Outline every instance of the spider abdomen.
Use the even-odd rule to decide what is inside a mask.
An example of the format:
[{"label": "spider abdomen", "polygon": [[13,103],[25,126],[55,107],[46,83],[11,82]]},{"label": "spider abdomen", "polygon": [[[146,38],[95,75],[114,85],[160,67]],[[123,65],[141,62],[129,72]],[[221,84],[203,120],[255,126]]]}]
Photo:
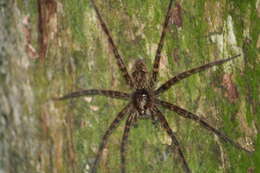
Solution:
[{"label": "spider abdomen", "polygon": [[135,88],[138,89],[146,88],[148,85],[148,78],[147,74],[148,74],[146,65],[145,64],[143,60],[141,59],[137,59],[135,62],[132,74],[132,76],[134,80],[135,84]]}]

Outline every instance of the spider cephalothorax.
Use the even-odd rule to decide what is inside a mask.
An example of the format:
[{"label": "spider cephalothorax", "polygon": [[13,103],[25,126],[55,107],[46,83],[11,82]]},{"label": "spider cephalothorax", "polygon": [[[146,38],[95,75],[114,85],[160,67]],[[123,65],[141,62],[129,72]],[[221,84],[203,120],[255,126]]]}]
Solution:
[{"label": "spider cephalothorax", "polygon": [[126,169],[125,166],[125,160],[126,147],[129,131],[139,118],[146,117],[150,118],[153,120],[158,120],[161,126],[168,134],[172,141],[172,146],[174,146],[173,152],[177,153],[183,166],[183,170],[187,173],[191,172],[182,150],[184,147],[180,145],[175,134],[170,127],[166,119],[159,109],[159,107],[168,109],[187,119],[190,119],[200,124],[204,128],[216,135],[225,142],[227,142],[239,149],[248,152],[252,152],[244,148],[208,123],[197,115],[192,113],[181,107],[159,99],[158,96],[169,89],[175,84],[192,75],[210,68],[213,66],[219,65],[236,58],[238,55],[225,59],[218,60],[192,69],[178,74],[167,81],[158,88],[154,89],[155,84],[158,76],[160,59],[166,32],[169,21],[171,15],[173,0],[170,0],[160,39],[157,50],[151,74],[148,71],[143,60],[137,60],[134,65],[133,72],[129,74],[125,64],[119,53],[117,48],[107,27],[103,20],[94,0],[91,1],[102,29],[106,34],[120,70],[121,71],[126,83],[132,90],[131,94],[119,91],[109,90],[92,89],[77,91],[56,99],[62,100],[80,96],[101,95],[118,99],[128,100],[129,102],[118,114],[106,131],[102,139],[102,141],[98,149],[96,158],[92,168],[92,173],[96,172],[103,150],[107,144],[109,137],[113,131],[119,124],[119,122],[127,116],[125,127],[123,134],[120,153],[121,153],[121,172],[124,173]]},{"label": "spider cephalothorax", "polygon": [[135,91],[132,96],[132,101],[134,106],[139,113],[139,114],[143,115],[146,114],[146,115],[150,113],[146,111],[148,110],[148,109],[152,107],[153,102],[153,98],[152,93],[148,90],[144,88],[143,89],[139,89],[135,90]]}]

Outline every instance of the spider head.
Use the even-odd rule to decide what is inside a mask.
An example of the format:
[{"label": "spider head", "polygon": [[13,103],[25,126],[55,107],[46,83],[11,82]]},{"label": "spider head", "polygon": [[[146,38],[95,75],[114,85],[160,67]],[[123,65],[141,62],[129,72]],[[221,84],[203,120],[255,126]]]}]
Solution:
[{"label": "spider head", "polygon": [[147,86],[147,79],[148,73],[147,68],[145,64],[143,59],[138,59],[137,61],[136,59],[133,69],[132,76],[135,82],[136,86],[137,89],[146,88]]},{"label": "spider head", "polygon": [[138,89],[133,93],[132,97],[133,103],[135,107],[140,114],[141,115],[142,115],[146,114],[147,110],[152,106],[152,96],[149,91],[148,91],[145,89]]}]

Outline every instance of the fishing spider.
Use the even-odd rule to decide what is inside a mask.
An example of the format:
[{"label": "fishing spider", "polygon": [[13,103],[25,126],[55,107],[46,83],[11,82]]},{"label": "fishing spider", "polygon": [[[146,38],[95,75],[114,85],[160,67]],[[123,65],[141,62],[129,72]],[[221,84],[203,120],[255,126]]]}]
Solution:
[{"label": "fishing spider", "polygon": [[158,107],[162,107],[174,112],[183,117],[194,121],[199,124],[204,128],[210,131],[224,141],[229,143],[239,149],[250,153],[250,151],[244,148],[224,134],[215,128],[198,116],[174,104],[159,99],[158,96],[169,89],[174,85],[184,79],[192,75],[210,68],[214,66],[219,65],[236,58],[241,55],[238,55],[225,59],[218,60],[189,70],[178,74],[167,81],[158,88],[155,88],[155,84],[158,76],[161,53],[164,43],[167,28],[171,14],[171,11],[173,0],[170,0],[167,11],[155,57],[151,74],[149,73],[143,60],[139,59],[135,62],[132,73],[130,74],[121,56],[103,19],[94,1],[95,0],[91,0],[93,6],[102,29],[106,36],[111,47],[118,66],[123,76],[126,83],[133,91],[132,93],[127,93],[119,91],[94,89],[82,90],[70,93],[56,100],[63,100],[83,96],[89,96],[100,95],[117,99],[129,100],[129,102],[117,115],[106,131],[103,137],[96,156],[92,169],[92,173],[96,172],[104,148],[107,144],[109,137],[119,124],[119,122],[128,116],[126,121],[122,139],[120,152],[121,156],[121,172],[125,173],[125,166],[126,158],[125,160],[126,146],[129,132],[132,126],[141,118],[146,117],[150,118],[154,121],[158,121],[162,127],[167,133],[171,139],[172,143],[181,161],[185,173],[190,173],[191,171],[183,153],[181,146],[165,117],[159,109]]}]

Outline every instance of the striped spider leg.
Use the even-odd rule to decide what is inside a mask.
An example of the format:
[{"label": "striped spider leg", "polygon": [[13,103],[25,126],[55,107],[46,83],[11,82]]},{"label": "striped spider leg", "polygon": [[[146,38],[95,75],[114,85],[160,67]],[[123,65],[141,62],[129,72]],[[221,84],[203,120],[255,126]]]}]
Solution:
[{"label": "striped spider leg", "polygon": [[110,125],[108,129],[106,131],[99,146],[99,148],[93,166],[91,170],[91,173],[96,173],[97,171],[97,167],[102,155],[102,153],[108,141],[108,139],[109,137],[119,124],[119,123],[126,115],[130,113],[131,116],[132,106],[132,104],[130,103],[121,110],[123,111],[120,111],[114,120]]},{"label": "striped spider leg", "polygon": [[121,153],[121,173],[125,173],[126,171],[125,164],[126,160],[125,156],[126,158],[126,153],[128,137],[131,127],[134,125],[137,120],[137,116],[139,116],[135,113],[138,113],[133,111],[128,117],[126,121],[124,130],[122,139],[121,144],[120,155]]},{"label": "striped spider leg", "polygon": [[186,160],[182,151],[181,146],[174,133],[170,127],[165,117],[159,110],[155,105],[152,109],[153,109],[152,114],[157,117],[161,125],[170,137],[172,139],[172,143],[176,149],[183,166],[183,171],[184,169],[185,173],[191,173],[191,171]]},{"label": "striped spider leg", "polygon": [[241,55],[236,55],[229,58],[218,60],[203,65],[186,71],[178,74],[172,78],[170,79],[159,87],[159,88],[155,90],[155,95],[157,95],[166,91],[178,82],[182,80],[183,79],[187,78],[192,75],[199,72],[206,70],[214,66],[224,64],[224,63],[234,59],[240,56]]},{"label": "striped spider leg", "polygon": [[204,128],[210,131],[216,135],[221,139],[224,141],[229,143],[238,149],[242,150],[246,152],[250,153],[252,152],[244,148],[227,136],[226,135],[215,128],[213,127],[208,123],[197,115],[194,114],[180,107],[173,104],[169,103],[168,102],[157,99],[155,99],[156,104],[163,107],[167,109],[175,112],[181,116],[185,118],[190,119],[198,123]]},{"label": "striped spider leg", "polygon": [[167,12],[163,26],[163,27],[159,43],[158,44],[156,53],[153,65],[152,73],[150,77],[150,81],[149,82],[150,88],[153,88],[155,83],[157,82],[157,78],[159,70],[159,66],[161,57],[161,52],[164,45],[164,42],[167,29],[168,25],[171,15],[171,10],[173,2],[173,0],[170,0],[170,3],[169,3]]},{"label": "striped spider leg", "polygon": [[[108,141],[109,137],[119,124],[122,119],[128,114],[130,114],[130,115],[126,122],[126,126],[122,143],[121,153],[122,157],[121,156],[122,162],[121,160],[122,166],[122,171],[125,166],[124,165],[124,161],[122,160],[125,160],[123,156],[124,154],[124,147],[130,126],[129,122],[133,121],[132,120],[132,118],[133,106],[131,102],[121,110],[113,121],[108,128],[105,133],[99,146],[93,166],[91,170],[91,173],[96,173],[97,171],[97,167],[101,158],[102,154],[103,151]],[[53,98],[53,100],[57,100],[55,101],[62,100],[71,99],[73,98],[85,96],[92,96],[99,95],[113,98],[125,100],[129,100],[131,98],[129,94],[122,92],[110,90],[109,90],[108,90],[88,89],[90,90],[82,90],[70,93],[61,97],[57,98]]]},{"label": "striped spider leg", "polygon": [[87,96],[93,96],[97,95],[104,96],[112,98],[121,99],[125,100],[130,98],[130,95],[126,93],[119,91],[108,90],[96,89],[90,89],[86,90],[81,90],[70,93],[61,97],[55,98],[52,99],[57,100],[64,100],[78,97]]},{"label": "striped spider leg", "polygon": [[132,77],[130,76],[122,58],[120,55],[118,50],[108,29],[108,28],[105,23],[101,16],[101,15],[96,4],[94,0],[91,0],[93,6],[96,13],[98,19],[101,25],[101,27],[103,31],[106,35],[108,40],[108,42],[111,47],[114,54],[115,59],[116,57],[117,64],[119,68],[122,73],[125,80],[128,85],[132,88],[134,87],[134,85]]}]

